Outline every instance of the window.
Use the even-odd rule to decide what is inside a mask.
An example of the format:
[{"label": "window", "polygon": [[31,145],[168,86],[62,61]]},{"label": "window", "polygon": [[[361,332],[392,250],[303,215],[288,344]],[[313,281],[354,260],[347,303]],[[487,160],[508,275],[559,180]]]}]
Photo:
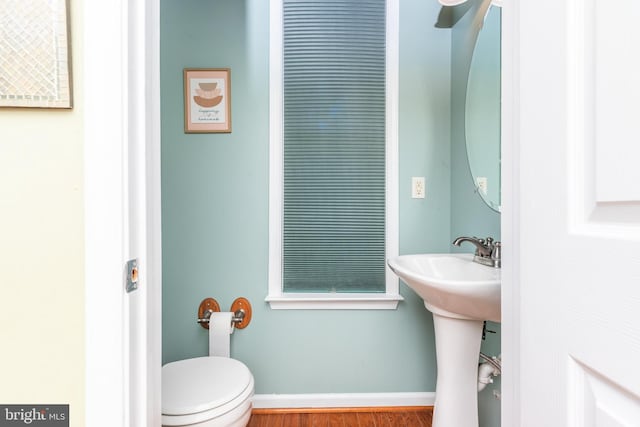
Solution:
[{"label": "window", "polygon": [[386,258],[397,254],[397,66],[398,0],[271,0],[271,43],[270,228],[270,267],[268,300],[273,308],[395,308],[401,298],[398,293],[398,280],[386,265]]}]

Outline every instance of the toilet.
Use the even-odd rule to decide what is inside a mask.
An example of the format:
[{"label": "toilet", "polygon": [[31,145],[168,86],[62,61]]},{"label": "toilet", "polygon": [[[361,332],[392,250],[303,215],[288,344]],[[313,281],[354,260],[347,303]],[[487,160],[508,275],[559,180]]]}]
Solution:
[{"label": "toilet", "polygon": [[209,356],[182,360],[169,363],[162,367],[162,426],[219,427],[246,427],[251,416],[252,402],[254,391],[254,379],[248,368],[240,361],[226,357]]}]

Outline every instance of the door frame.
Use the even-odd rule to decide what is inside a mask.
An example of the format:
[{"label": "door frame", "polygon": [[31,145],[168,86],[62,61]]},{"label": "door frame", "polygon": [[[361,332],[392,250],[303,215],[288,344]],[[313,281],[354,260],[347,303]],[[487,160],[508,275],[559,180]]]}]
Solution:
[{"label": "door frame", "polygon": [[520,194],[519,190],[520,182],[519,172],[520,168],[519,143],[520,128],[519,123],[519,74],[520,70],[518,50],[519,46],[519,0],[513,0],[502,3],[501,47],[502,51],[501,88],[502,98],[501,141],[501,194],[502,199],[501,222],[501,239],[503,243],[503,251],[501,299],[502,309],[501,340],[502,363],[501,400],[501,425],[506,426],[518,426],[523,425],[520,415],[521,396],[520,391],[520,300],[519,280],[520,270],[519,248],[520,238]]},{"label": "door frame", "polygon": [[[131,426],[131,413],[143,414],[147,426],[159,426],[161,411],[160,395],[161,385],[161,276],[160,159],[159,0],[146,0],[142,2],[115,1],[109,2],[83,2],[83,45],[81,73],[84,97],[78,106],[84,111],[85,189],[85,424],[93,426]],[[140,259],[140,292],[146,292],[144,300],[147,331],[140,345],[147,350],[145,372],[133,373],[142,380],[146,402],[128,399],[131,375],[128,368],[129,347],[128,301],[124,286],[124,262],[133,257]],[[131,238],[141,239],[141,250],[132,255],[129,250]],[[137,202],[138,217],[132,218],[131,204]]]}]

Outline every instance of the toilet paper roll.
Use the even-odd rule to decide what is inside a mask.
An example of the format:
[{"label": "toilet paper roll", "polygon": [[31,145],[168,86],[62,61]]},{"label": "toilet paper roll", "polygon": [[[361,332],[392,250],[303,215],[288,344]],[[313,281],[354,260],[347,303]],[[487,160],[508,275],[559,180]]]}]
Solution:
[{"label": "toilet paper roll", "polygon": [[230,357],[230,336],[233,331],[232,322],[233,312],[215,312],[211,314],[209,325],[209,356],[215,356]]}]

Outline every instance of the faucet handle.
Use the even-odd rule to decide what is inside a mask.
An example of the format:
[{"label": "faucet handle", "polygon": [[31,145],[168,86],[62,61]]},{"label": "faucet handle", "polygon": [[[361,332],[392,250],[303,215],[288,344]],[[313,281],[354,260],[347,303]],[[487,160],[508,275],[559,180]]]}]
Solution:
[{"label": "faucet handle", "polygon": [[501,241],[500,243],[499,241],[494,243],[491,253],[491,259],[494,260],[494,263],[496,267],[501,267]]}]

